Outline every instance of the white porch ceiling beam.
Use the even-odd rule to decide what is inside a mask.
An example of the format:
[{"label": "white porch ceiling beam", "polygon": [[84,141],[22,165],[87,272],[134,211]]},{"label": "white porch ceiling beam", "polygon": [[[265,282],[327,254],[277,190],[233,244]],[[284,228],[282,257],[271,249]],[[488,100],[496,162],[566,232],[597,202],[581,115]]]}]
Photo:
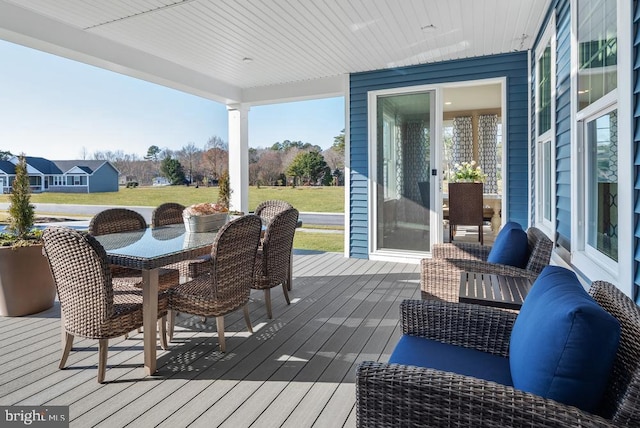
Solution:
[{"label": "white porch ceiling beam", "polygon": [[109,40],[78,28],[72,27],[0,0],[0,38],[19,44],[123,74],[155,83],[226,104],[241,102],[242,93],[240,88],[139,50]]},{"label": "white porch ceiling beam", "polygon": [[300,101],[323,98],[344,96],[348,86],[348,75],[338,75],[329,77],[277,85],[248,88],[243,90],[242,97],[244,102],[253,106],[289,102]]}]

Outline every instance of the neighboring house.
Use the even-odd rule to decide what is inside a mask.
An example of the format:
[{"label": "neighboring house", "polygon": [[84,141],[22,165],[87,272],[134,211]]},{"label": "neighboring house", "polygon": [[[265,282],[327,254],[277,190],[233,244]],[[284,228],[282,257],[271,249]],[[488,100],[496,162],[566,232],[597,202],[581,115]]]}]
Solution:
[{"label": "neighboring house", "polygon": [[[110,162],[101,160],[66,160],[54,161],[39,157],[26,156],[27,170],[32,191],[40,192],[86,193],[107,192],[118,191],[118,171]],[[15,156],[7,161],[0,161],[0,183],[2,187],[3,193],[8,193],[15,178],[15,166],[19,158]]]},{"label": "neighboring house", "polygon": [[171,184],[169,180],[165,177],[164,177],[158,176],[160,177],[154,177],[152,181],[152,185],[155,186],[167,186]]}]

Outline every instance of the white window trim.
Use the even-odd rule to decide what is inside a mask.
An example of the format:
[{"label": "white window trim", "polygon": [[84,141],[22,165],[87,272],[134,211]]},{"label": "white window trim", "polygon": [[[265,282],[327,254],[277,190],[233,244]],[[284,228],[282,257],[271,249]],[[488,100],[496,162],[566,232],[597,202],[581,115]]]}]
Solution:
[{"label": "white window trim", "polygon": [[[556,51],[557,42],[555,14],[552,14],[535,53],[535,98],[536,102],[534,114],[535,120],[535,190],[536,202],[534,218],[535,225],[544,232],[553,240],[555,239],[556,209],[556,166],[555,162],[556,158]],[[547,44],[550,44],[551,55],[550,59],[551,69],[551,128],[542,135],[538,135],[539,124],[537,110],[538,110],[539,94],[538,77],[539,79],[538,67],[540,58],[543,54]],[[543,143],[548,141],[551,145],[551,201],[551,220],[545,220],[543,212],[543,188],[542,173],[544,166]]]},{"label": "white window trim", "polygon": [[[634,280],[633,270],[634,262],[633,239],[634,235],[633,212],[633,191],[634,177],[633,173],[632,116],[632,41],[633,16],[631,2],[624,0],[617,0],[617,61],[618,85],[617,89],[578,113],[577,81],[578,67],[577,14],[577,0],[571,0],[571,142],[571,178],[572,182],[571,193],[571,262],[573,267],[584,275],[590,281],[605,280],[617,285],[626,295],[633,296]],[[618,111],[618,183],[618,225],[619,229],[618,252],[618,263],[612,268],[605,267],[585,251],[584,220],[585,213],[584,186],[582,178],[584,171],[584,154],[582,148],[583,137],[581,122],[599,112],[603,113],[614,104]]]}]

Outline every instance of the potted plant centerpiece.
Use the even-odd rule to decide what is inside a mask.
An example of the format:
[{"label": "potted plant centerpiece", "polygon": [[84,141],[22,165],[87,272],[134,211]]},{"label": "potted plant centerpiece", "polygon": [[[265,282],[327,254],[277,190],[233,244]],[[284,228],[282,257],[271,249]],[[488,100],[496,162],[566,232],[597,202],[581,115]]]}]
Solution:
[{"label": "potted plant centerpiece", "polygon": [[216,230],[223,226],[228,221],[229,213],[229,198],[231,191],[229,187],[229,179],[228,174],[226,171],[220,176],[219,185],[218,199],[217,203],[203,203],[191,205],[183,210],[183,218],[187,232],[206,232]]},{"label": "potted plant centerpiece", "polygon": [[476,162],[472,160],[471,162],[463,162],[460,164],[456,163],[454,166],[454,170],[452,180],[452,182],[463,182],[480,183],[485,181],[485,175],[480,167],[476,165]]},{"label": "potted plant centerpiece", "polygon": [[13,182],[10,198],[9,217],[9,232],[0,233],[0,316],[23,316],[43,311],[53,306],[56,292],[48,261],[42,254],[41,231],[33,229],[35,216],[34,206],[30,202],[30,187],[25,156],[20,156],[19,161],[15,167],[16,178]]}]

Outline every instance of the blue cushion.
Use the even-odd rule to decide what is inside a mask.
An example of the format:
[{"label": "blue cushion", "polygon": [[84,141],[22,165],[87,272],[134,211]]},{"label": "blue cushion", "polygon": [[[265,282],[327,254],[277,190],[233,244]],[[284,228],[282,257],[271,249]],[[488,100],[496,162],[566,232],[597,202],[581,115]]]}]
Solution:
[{"label": "blue cushion", "polygon": [[619,322],[595,302],[587,293],[573,272],[558,266],[548,266],[543,269],[526,298],[513,328],[510,343],[510,362],[512,379],[515,388],[577,407],[592,413],[601,399],[608,380],[619,342],[620,330]]},{"label": "blue cushion", "polygon": [[525,268],[527,264],[529,255],[527,234],[518,223],[510,222],[504,226],[496,237],[494,243],[488,256],[487,261],[491,263],[497,263],[516,267]]},{"label": "blue cushion", "polygon": [[403,335],[396,346],[390,358],[389,363],[418,366],[456,373],[496,382],[508,386],[512,385],[508,358],[495,355],[459,346],[451,345],[428,339],[409,335]]}]

